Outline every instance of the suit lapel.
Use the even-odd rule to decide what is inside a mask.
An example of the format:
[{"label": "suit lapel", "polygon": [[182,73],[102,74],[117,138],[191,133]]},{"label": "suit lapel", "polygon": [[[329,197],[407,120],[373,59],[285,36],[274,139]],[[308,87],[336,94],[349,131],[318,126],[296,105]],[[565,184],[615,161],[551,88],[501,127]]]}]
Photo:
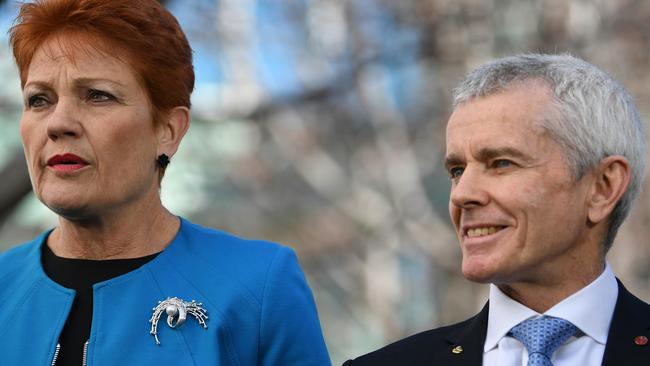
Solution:
[{"label": "suit lapel", "polygon": [[636,337],[646,337],[646,342],[650,337],[650,306],[636,297],[626,290],[624,286],[618,280],[619,293],[615,309],[608,336],[602,366],[614,366],[625,365],[627,366],[646,365],[650,364],[650,344],[642,345],[638,345],[634,342]]},{"label": "suit lapel", "polygon": [[[650,341],[650,305],[635,297],[618,281],[619,292],[609,332],[605,351],[602,366],[646,366],[650,364],[650,342],[645,345],[638,345],[634,342],[636,337],[645,337]],[[479,314],[469,320],[465,326],[458,329],[445,338],[449,346],[444,357],[444,365],[457,366],[482,366],[484,342],[486,337],[489,304],[486,304]]]},{"label": "suit lapel", "polygon": [[449,346],[448,356],[449,354],[448,362],[444,365],[481,366],[482,364],[484,344],[487,332],[487,326],[489,305],[487,302],[482,310],[473,318],[468,321],[467,325],[450,334],[446,339]]}]

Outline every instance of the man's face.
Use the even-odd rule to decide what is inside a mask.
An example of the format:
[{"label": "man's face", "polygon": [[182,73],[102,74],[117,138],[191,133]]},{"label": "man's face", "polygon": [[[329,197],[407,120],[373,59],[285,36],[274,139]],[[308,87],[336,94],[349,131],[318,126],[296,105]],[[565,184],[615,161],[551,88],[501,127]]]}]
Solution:
[{"label": "man's face", "polygon": [[510,284],[521,282],[535,283],[560,279],[572,270],[577,270],[577,257],[583,248],[587,233],[587,200],[589,179],[582,179],[576,182],[566,162],[562,149],[537,122],[549,114],[550,91],[540,83],[528,82],[506,91],[472,100],[455,108],[447,126],[447,140],[446,165],[452,181],[449,209],[460,243],[463,256],[462,272],[471,281]]}]

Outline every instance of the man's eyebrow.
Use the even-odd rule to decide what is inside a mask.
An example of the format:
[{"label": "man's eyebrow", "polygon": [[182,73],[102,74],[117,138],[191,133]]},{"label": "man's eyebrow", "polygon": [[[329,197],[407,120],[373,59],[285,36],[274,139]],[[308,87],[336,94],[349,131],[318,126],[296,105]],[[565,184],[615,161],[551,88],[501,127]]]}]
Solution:
[{"label": "man's eyebrow", "polygon": [[447,170],[451,167],[454,166],[461,165],[465,163],[465,160],[460,156],[456,154],[453,153],[446,156],[444,161],[444,165]]},{"label": "man's eyebrow", "polygon": [[533,160],[532,157],[517,149],[509,147],[502,147],[498,148],[484,148],[478,151],[477,156],[479,160],[488,160],[493,159],[499,157],[512,157],[521,159],[525,162],[529,162]]},{"label": "man's eyebrow", "polygon": [[[517,149],[509,147],[502,147],[498,148],[484,148],[480,150],[477,155],[478,160],[485,161],[500,157],[511,157],[520,159],[524,162],[528,163],[533,161],[533,158],[521,151]],[[444,165],[447,170],[451,167],[465,164],[465,160],[462,156],[452,153],[445,157]]]}]

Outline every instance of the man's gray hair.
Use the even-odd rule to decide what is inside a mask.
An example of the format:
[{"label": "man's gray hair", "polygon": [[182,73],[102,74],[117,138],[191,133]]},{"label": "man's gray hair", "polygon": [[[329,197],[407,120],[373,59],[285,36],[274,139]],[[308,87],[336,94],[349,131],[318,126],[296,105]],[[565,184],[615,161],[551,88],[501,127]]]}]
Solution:
[{"label": "man's gray hair", "polygon": [[556,112],[542,118],[544,126],[563,149],[569,165],[576,179],[580,179],[587,171],[597,165],[603,158],[614,155],[620,155],[626,158],[631,165],[632,177],[629,187],[615,207],[609,218],[609,227],[604,242],[605,252],[611,247],[619,227],[624,221],[641,189],[645,167],[645,135],[638,111],[629,93],[609,75],[591,64],[570,55],[521,54],[492,61],[472,71],[454,90],[454,107],[476,98],[504,91],[525,81],[540,80],[548,84],[553,96],[553,107]]}]

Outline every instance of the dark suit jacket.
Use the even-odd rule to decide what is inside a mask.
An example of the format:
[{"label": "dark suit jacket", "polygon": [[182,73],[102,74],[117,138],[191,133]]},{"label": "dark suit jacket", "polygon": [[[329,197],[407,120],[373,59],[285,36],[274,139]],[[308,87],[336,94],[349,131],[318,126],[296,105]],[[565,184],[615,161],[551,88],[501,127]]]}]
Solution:
[{"label": "dark suit jacket", "polygon": [[[481,366],[488,319],[488,304],[486,304],[479,314],[460,323],[427,331],[411,336],[353,360],[346,361],[342,366],[412,366],[425,365],[429,366],[444,365]],[[619,281],[619,293],[603,358],[602,366],[650,366],[650,343],[646,345],[635,345],[635,337],[644,336],[650,339],[650,305],[633,296]]]}]

